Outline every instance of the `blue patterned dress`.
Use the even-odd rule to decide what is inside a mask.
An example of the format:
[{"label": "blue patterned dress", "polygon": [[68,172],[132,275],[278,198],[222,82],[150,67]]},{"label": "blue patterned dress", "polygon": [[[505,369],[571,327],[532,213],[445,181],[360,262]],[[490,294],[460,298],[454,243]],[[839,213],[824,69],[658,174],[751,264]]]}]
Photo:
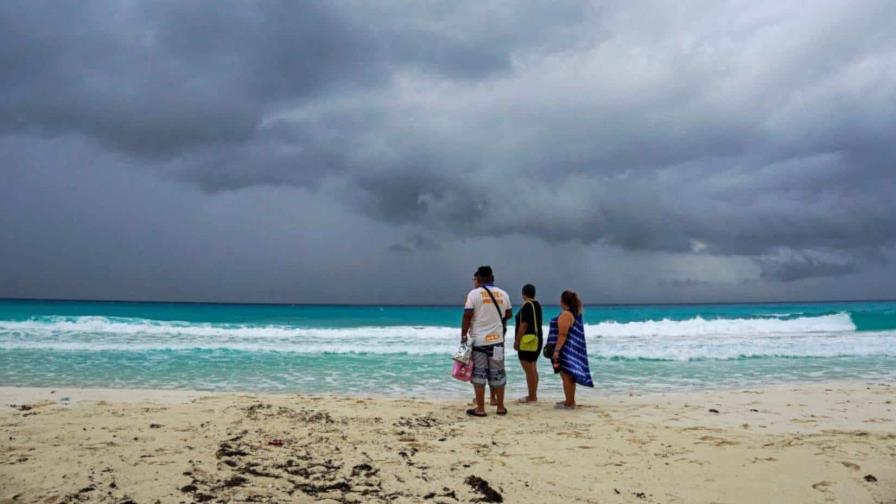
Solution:
[{"label": "blue patterned dress", "polygon": [[[594,387],[588,362],[583,317],[579,314],[570,328],[564,345],[560,351],[559,357],[560,369],[572,377],[576,383],[585,386]],[[556,345],[558,336],[558,316],[550,320],[550,330],[547,343]]]}]

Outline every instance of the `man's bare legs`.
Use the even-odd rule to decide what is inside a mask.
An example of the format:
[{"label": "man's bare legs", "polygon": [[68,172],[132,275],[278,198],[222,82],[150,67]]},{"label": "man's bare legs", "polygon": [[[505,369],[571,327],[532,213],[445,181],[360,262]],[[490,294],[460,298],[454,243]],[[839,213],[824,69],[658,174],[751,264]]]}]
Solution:
[{"label": "man's bare legs", "polygon": [[484,395],[485,385],[474,385],[475,400],[474,398],[475,405],[475,409],[477,414],[485,414],[484,403]]},{"label": "man's bare legs", "polygon": [[[495,406],[499,405],[498,404],[498,400],[496,396],[496,391],[490,386],[489,385],[490,397],[490,405]],[[474,396],[474,404],[476,404],[476,400]]]},{"label": "man's bare legs", "polygon": [[[491,406],[498,406],[499,411],[504,411],[503,401],[504,391],[504,387],[501,387],[499,391],[489,385],[490,399],[489,401]],[[479,407],[479,398],[474,396],[473,404]],[[483,396],[482,400],[484,404],[484,386],[482,386],[483,390]]]}]

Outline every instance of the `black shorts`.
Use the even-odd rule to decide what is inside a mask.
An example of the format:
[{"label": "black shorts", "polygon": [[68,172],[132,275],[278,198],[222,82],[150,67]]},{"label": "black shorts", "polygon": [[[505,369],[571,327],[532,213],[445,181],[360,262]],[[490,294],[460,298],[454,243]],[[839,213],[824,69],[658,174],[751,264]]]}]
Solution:
[{"label": "black shorts", "polygon": [[529,362],[536,362],[541,355],[543,345],[540,339],[537,351],[518,351],[518,357],[520,361]]}]

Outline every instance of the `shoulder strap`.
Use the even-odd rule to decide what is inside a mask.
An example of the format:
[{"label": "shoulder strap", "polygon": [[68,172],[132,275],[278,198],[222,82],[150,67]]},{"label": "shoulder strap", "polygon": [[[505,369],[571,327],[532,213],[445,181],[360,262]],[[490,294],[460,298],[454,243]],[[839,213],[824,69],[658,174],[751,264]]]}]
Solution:
[{"label": "shoulder strap", "polygon": [[536,307],[534,303],[530,300],[531,301],[526,301],[526,304],[530,305],[532,310],[534,323],[535,325],[535,333],[537,336],[538,332],[539,322]]},{"label": "shoulder strap", "polygon": [[486,290],[490,297],[496,310],[497,310],[499,315],[499,319],[502,320],[502,325],[504,322],[504,313],[502,313],[501,309],[498,305],[496,299],[492,293],[487,287],[483,286],[481,287]]}]

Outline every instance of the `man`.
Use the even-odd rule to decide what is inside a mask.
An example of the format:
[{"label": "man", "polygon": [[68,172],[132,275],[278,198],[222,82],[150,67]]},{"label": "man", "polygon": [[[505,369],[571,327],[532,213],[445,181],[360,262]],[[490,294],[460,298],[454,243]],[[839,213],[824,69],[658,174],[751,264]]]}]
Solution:
[{"label": "man", "polygon": [[472,381],[476,399],[476,408],[467,410],[468,415],[480,417],[486,416],[484,405],[484,391],[486,383],[494,390],[498,415],[505,415],[507,411],[504,405],[504,390],[506,383],[506,377],[504,363],[504,333],[506,329],[506,320],[512,316],[512,307],[509,295],[504,290],[494,286],[494,275],[491,266],[480,266],[474,275],[478,282],[478,286],[469,292],[466,298],[461,334],[461,342],[466,343],[469,337],[472,341],[472,356],[474,364]]}]

